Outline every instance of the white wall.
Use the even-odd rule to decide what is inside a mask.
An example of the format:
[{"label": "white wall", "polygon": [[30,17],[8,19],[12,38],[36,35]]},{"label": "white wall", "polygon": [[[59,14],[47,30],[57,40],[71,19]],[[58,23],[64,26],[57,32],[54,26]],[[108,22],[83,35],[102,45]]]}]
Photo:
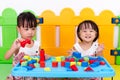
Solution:
[{"label": "white wall", "polygon": [[97,16],[101,11],[106,9],[111,10],[113,11],[115,15],[119,15],[120,13],[120,0],[0,0],[0,11],[1,13],[3,9],[4,11],[4,9],[9,7],[14,9],[19,13],[23,11],[24,10],[28,9],[32,10],[37,14],[39,14],[45,10],[47,10],[48,9],[53,11],[57,14],[55,15],[59,15],[60,12],[63,8],[68,7],[73,9],[76,15],[78,15],[81,9],[85,8],[86,7],[92,8],[96,14]]}]

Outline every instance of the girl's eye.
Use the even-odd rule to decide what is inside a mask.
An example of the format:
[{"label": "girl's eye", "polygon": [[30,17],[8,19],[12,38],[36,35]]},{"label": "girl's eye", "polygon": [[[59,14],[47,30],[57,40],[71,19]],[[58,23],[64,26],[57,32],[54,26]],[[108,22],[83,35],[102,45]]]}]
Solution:
[{"label": "girl's eye", "polygon": [[32,30],[35,30],[35,28],[32,28]]},{"label": "girl's eye", "polygon": [[25,30],[28,30],[28,28],[25,28]]},{"label": "girl's eye", "polygon": [[37,28],[31,28],[31,30],[35,30]]}]

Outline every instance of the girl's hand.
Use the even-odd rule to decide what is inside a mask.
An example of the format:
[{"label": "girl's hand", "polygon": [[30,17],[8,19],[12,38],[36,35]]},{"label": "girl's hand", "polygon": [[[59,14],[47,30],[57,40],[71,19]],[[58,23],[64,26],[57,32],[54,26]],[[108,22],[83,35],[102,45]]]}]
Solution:
[{"label": "girl's hand", "polygon": [[12,53],[18,53],[19,49],[21,45],[21,43],[20,45],[21,41],[25,40],[21,38],[17,38],[13,43],[10,49],[12,51],[14,52]]},{"label": "girl's hand", "polygon": [[97,50],[96,49],[97,55],[102,55],[102,51],[104,50],[104,44],[99,44]]},{"label": "girl's hand", "polygon": [[17,38],[13,43],[11,47],[13,49],[19,49],[21,45],[20,43],[25,39],[19,38]]},{"label": "girl's hand", "polygon": [[13,43],[10,49],[7,51],[5,55],[5,59],[9,59],[15,52],[15,55],[19,52],[20,44],[21,41],[23,41],[22,37],[21,39],[17,38]]},{"label": "girl's hand", "polygon": [[104,44],[99,44],[97,50],[99,52],[103,51],[104,49]]},{"label": "girl's hand", "polygon": [[46,54],[45,55],[45,60],[49,59],[51,56]]},{"label": "girl's hand", "polygon": [[72,53],[76,51],[74,47],[72,49],[68,50],[67,54],[68,52],[68,56],[72,56]]}]

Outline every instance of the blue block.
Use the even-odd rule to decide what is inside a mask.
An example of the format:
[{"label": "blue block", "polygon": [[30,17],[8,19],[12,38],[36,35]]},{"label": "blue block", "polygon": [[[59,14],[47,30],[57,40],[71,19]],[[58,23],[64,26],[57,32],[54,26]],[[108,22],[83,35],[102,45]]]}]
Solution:
[{"label": "blue block", "polygon": [[28,66],[30,64],[34,64],[34,61],[30,60],[32,61],[28,61]]},{"label": "blue block", "polygon": [[102,57],[98,56],[97,59],[98,61],[102,61],[104,59]]},{"label": "blue block", "polygon": [[81,64],[82,67],[87,67],[88,66],[88,62],[87,61],[83,61]]},{"label": "blue block", "polygon": [[81,53],[76,51],[77,52],[73,52],[72,55],[72,56],[77,58],[81,58]]},{"label": "blue block", "polygon": [[95,62],[91,64],[90,63],[90,67],[97,67],[101,64],[99,63],[101,62],[97,61]]},{"label": "blue block", "polygon": [[31,63],[36,63],[38,61],[34,59],[30,60],[33,62]]},{"label": "blue block", "polygon": [[27,70],[31,70],[34,69],[30,66],[26,66]]},{"label": "blue block", "polygon": [[97,57],[89,57],[89,60],[97,60]]},{"label": "blue block", "polygon": [[66,68],[70,68],[70,62],[65,62],[65,66]]}]

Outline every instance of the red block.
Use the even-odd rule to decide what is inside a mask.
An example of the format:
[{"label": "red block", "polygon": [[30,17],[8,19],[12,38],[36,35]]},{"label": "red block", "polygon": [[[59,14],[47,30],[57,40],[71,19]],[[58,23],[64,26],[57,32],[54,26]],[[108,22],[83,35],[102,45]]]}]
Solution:
[{"label": "red block", "polygon": [[100,65],[105,65],[105,63],[106,62],[102,61],[101,60]]},{"label": "red block", "polygon": [[40,61],[45,61],[45,53],[44,49],[41,49],[40,52]]},{"label": "red block", "polygon": [[27,42],[24,41],[20,42],[21,47],[25,47],[26,43]]},{"label": "red block", "polygon": [[44,68],[45,66],[45,61],[40,61],[40,67]]},{"label": "red block", "polygon": [[25,62],[25,60],[20,60],[20,64],[23,62]]},{"label": "red block", "polygon": [[95,62],[97,60],[89,60],[90,65],[91,64]]},{"label": "red block", "polygon": [[84,71],[93,71],[93,69],[92,68],[88,66]]},{"label": "red block", "polygon": [[69,67],[74,71],[78,71],[78,69],[76,65],[73,65]]},{"label": "red block", "polygon": [[30,67],[35,68],[34,64],[29,64],[29,66],[32,66]]},{"label": "red block", "polygon": [[79,59],[79,62],[83,62],[85,60],[83,59]]},{"label": "red block", "polygon": [[28,44],[26,43],[31,44],[31,40],[27,39],[21,42],[20,43],[21,47],[25,47],[26,44]]},{"label": "red block", "polygon": [[58,62],[57,61],[53,61],[52,63],[52,67],[58,67]]},{"label": "red block", "polygon": [[61,66],[64,67],[65,65],[65,61],[61,61]]},{"label": "red block", "polygon": [[69,59],[67,58],[64,60],[67,62],[69,62]]},{"label": "red block", "polygon": [[74,58],[70,58],[69,60],[70,62],[74,62],[76,60]]},{"label": "red block", "polygon": [[24,41],[29,44],[31,44],[31,40],[27,39]]}]

